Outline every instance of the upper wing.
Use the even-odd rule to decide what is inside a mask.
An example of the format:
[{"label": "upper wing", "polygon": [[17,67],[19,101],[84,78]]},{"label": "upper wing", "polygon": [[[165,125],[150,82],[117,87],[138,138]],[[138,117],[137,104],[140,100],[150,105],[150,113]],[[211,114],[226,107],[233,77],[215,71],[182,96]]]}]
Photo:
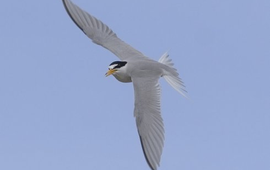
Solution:
[{"label": "upper wing", "polygon": [[156,170],[159,165],[160,160],[162,152],[164,141],[164,132],[163,121],[161,116],[160,107],[160,88],[158,82],[158,77],[153,77],[152,79],[139,77],[132,78],[134,87],[135,99],[135,104],[134,115],[136,118],[136,123],[142,146],[144,154],[148,164],[152,170]]},{"label": "upper wing", "polygon": [[122,60],[133,59],[133,57],[140,58],[146,58],[143,54],[132,47],[118,38],[114,32],[106,25],[80,8],[69,0],[63,0],[63,3],[67,12],[76,25],[95,43],[104,47],[109,50],[117,56]]}]

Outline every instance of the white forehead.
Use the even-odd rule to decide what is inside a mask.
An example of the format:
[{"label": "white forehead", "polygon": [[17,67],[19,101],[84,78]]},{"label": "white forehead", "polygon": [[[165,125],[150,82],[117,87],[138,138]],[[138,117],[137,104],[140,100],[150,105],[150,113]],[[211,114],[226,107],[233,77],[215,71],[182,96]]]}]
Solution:
[{"label": "white forehead", "polygon": [[114,65],[111,65],[107,68],[112,69],[116,66],[118,65],[116,64],[112,64]]}]

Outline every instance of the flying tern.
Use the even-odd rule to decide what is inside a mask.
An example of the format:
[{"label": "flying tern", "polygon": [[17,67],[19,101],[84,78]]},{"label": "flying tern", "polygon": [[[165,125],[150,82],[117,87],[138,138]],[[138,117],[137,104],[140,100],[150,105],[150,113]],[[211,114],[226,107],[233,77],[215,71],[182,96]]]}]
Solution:
[{"label": "flying tern", "polygon": [[110,64],[107,71],[106,76],[113,75],[118,81],[127,83],[132,81],[134,89],[135,103],[134,114],[142,148],[144,155],[149,166],[152,170],[156,170],[159,165],[164,143],[164,131],[163,120],[161,116],[160,105],[160,87],[158,81],[160,77],[163,77],[173,88],[184,96],[186,91],[177,71],[173,66],[172,61],[167,53],[163,54],[159,60],[160,61],[155,61],[149,58],[120,39],[117,36],[109,27],[93,16],[86,12],[69,0],[62,0],[65,8],[70,17],[79,28],[95,43],[107,49],[116,55],[121,61],[115,61]]}]

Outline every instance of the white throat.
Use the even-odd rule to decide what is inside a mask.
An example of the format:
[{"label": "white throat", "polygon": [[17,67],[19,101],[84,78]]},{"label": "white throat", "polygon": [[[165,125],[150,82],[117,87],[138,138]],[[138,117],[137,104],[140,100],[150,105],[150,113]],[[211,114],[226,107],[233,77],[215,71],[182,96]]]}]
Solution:
[{"label": "white throat", "polygon": [[127,73],[127,65],[129,64],[126,64],[126,65],[120,68],[114,73],[113,74],[113,75],[118,81],[126,83],[128,82],[132,82],[131,79],[130,75],[128,74]]}]

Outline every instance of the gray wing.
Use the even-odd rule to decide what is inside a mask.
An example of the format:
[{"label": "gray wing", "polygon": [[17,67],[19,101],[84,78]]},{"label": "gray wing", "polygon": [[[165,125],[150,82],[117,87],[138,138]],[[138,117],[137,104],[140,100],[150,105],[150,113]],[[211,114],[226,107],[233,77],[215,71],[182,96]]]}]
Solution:
[{"label": "gray wing", "polygon": [[128,60],[136,58],[142,58],[146,59],[146,58],[143,54],[132,47],[118,38],[116,34],[106,25],[80,8],[69,0],[63,0],[63,3],[66,10],[69,15],[76,25],[95,43],[102,46],[107,49],[109,50],[122,60]]},{"label": "gray wing", "polygon": [[160,107],[160,88],[158,82],[158,76],[151,79],[147,78],[138,77],[132,78],[134,88],[135,100],[135,104],[134,115],[136,118],[136,123],[141,142],[142,148],[146,159],[148,164],[152,170],[156,170],[161,158],[162,151],[164,143],[164,132],[163,121],[161,116]]}]

